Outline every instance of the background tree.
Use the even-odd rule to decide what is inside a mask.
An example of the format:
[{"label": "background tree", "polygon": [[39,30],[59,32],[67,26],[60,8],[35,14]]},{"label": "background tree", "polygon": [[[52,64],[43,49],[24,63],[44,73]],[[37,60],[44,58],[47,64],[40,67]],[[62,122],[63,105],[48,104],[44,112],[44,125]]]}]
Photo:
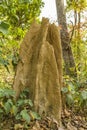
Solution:
[{"label": "background tree", "polygon": [[70,43],[70,39],[67,26],[66,20],[66,16],[64,6],[64,1],[62,0],[56,0],[57,15],[58,19],[59,26],[61,27],[60,33],[61,35],[61,40],[63,53],[64,63],[65,73],[68,75],[75,75],[76,77],[75,64],[75,63],[71,48]]},{"label": "background tree", "polygon": [[[67,24],[70,26],[68,26],[70,31],[70,35],[73,34],[72,37],[71,45],[73,50],[73,52],[75,59],[76,63],[76,67],[78,75],[78,80],[82,81],[81,80],[80,76],[81,77],[82,77],[80,72],[84,72],[84,69],[86,72],[86,61],[85,59],[87,58],[86,55],[87,52],[85,48],[86,48],[87,45],[86,40],[87,36],[86,35],[87,31],[86,27],[87,27],[86,17],[85,15],[87,12],[87,1],[85,0],[74,0],[72,1],[70,0],[65,1],[67,2],[67,4],[66,8],[67,14],[70,14],[71,23]],[[84,78],[85,80],[85,77]]]}]

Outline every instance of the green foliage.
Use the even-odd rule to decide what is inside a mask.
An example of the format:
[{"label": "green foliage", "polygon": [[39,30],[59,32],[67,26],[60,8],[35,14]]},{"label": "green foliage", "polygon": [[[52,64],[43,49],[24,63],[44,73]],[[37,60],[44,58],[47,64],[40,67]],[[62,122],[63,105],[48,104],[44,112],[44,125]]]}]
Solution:
[{"label": "green foliage", "polygon": [[86,20],[87,6],[87,0],[67,0],[66,12],[68,17],[67,18],[67,22],[69,19],[68,27],[69,33],[71,40],[70,44],[72,49],[76,65],[75,69],[77,73],[77,77],[69,78],[71,77],[64,76],[65,87],[62,90],[62,91],[66,98],[66,102],[68,106],[74,108],[74,109],[78,108],[80,112],[81,108],[83,110],[87,109],[87,39],[87,27],[86,29],[87,24]]},{"label": "green foliage", "polygon": [[79,12],[80,11],[85,10],[83,9],[87,8],[87,1],[85,0],[77,0],[79,1],[75,0],[66,0],[67,4],[67,10],[74,10]]},{"label": "green foliage", "polygon": [[63,77],[65,78],[64,82],[65,80],[65,85],[62,89],[62,93],[64,94],[66,100],[66,104],[70,107],[73,108],[74,106],[74,110],[76,108],[79,108],[79,110],[84,109],[84,111],[87,107],[87,88],[85,88],[85,84],[84,84],[80,82],[77,81],[79,80],[71,78],[67,76]]},{"label": "green foliage", "polygon": [[15,93],[12,89],[8,89],[8,88],[6,89],[0,89],[0,120],[2,121],[4,117],[12,118],[16,121],[17,120],[21,122],[19,123],[24,122],[24,124],[29,124],[31,120],[35,120],[35,119],[39,120],[40,118],[40,117],[36,112],[32,111],[33,104],[31,100],[27,98],[27,97],[29,93],[28,91],[30,90],[25,89],[21,94],[19,99],[15,102],[14,98],[15,94]]},{"label": "green foliage", "polygon": [[7,99],[11,97],[14,97],[14,93],[15,94],[13,90],[12,89],[4,88],[2,88],[4,89],[0,88],[0,101],[4,101],[5,98],[7,98]]},{"label": "green foliage", "polygon": [[40,0],[2,0],[0,3],[0,14],[1,20],[7,21],[11,24],[9,25],[15,27],[13,28],[17,27],[26,28],[28,26],[29,26],[33,19],[38,17],[40,13],[40,8],[43,7],[43,2]]},{"label": "green foliage", "polygon": [[[13,104],[13,101],[11,100],[14,96],[14,93],[12,89],[4,88],[6,89],[0,89],[0,119],[2,119],[4,115],[10,114],[9,113]],[[11,98],[11,99],[10,100],[10,98]]]},{"label": "green foliage", "polygon": [[18,55],[18,51],[20,44],[19,44],[22,39],[23,39],[25,32],[29,29],[30,25],[34,19],[37,19],[39,22],[38,17],[40,14],[42,6],[43,8],[44,2],[43,4],[42,0],[1,0],[0,3],[0,66],[3,65],[4,65],[8,72],[9,70],[8,62],[11,66],[11,62],[14,68],[17,64],[18,59],[17,54],[15,59],[15,51]]}]

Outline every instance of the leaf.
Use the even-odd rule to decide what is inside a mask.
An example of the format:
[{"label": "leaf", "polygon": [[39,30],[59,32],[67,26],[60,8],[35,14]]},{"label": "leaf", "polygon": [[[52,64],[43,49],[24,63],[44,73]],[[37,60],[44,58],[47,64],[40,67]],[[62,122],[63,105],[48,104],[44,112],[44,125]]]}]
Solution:
[{"label": "leaf", "polygon": [[12,106],[13,106],[13,101],[10,99],[8,99],[8,103]]},{"label": "leaf", "polygon": [[1,101],[0,104],[1,107],[4,107],[3,101]]},{"label": "leaf", "polygon": [[0,64],[3,65],[4,65],[4,66],[9,73],[9,68],[8,67],[9,63],[8,60],[4,59],[1,57],[0,58]]},{"label": "leaf", "polygon": [[67,93],[68,92],[68,88],[64,87],[63,87],[61,91],[64,93]]},{"label": "leaf", "polygon": [[38,113],[34,112],[35,111],[30,111],[30,114],[33,119],[35,119],[40,120],[41,118]]},{"label": "leaf", "polygon": [[4,97],[4,93],[1,93],[0,91],[0,98]]},{"label": "leaf", "polygon": [[10,111],[11,109],[11,106],[9,102],[7,102],[4,104],[4,108],[7,115]]},{"label": "leaf", "polygon": [[0,109],[0,114],[4,112],[2,111],[4,110]]},{"label": "leaf", "polygon": [[5,88],[6,89],[2,89],[3,96],[7,97],[8,99],[10,96],[14,97],[15,92],[11,89]]},{"label": "leaf", "polygon": [[20,106],[24,105],[24,100],[23,99],[19,99],[17,102],[18,106]]},{"label": "leaf", "polygon": [[33,102],[30,100],[28,100],[28,104],[32,107],[33,106]]},{"label": "leaf", "polygon": [[81,96],[83,100],[86,100],[87,98],[87,90],[86,92],[85,90],[81,92]]},{"label": "leaf", "polygon": [[25,3],[29,3],[31,1],[27,0],[19,0],[19,3],[22,3],[20,4]]},{"label": "leaf", "polygon": [[74,103],[74,100],[72,95],[71,94],[67,94],[66,99],[68,105],[70,105]]},{"label": "leaf", "polygon": [[4,107],[6,113],[7,115],[10,111],[12,107],[13,103],[11,99],[8,99],[6,103],[5,103],[3,107]]},{"label": "leaf", "polygon": [[71,83],[73,82],[68,82],[68,89],[70,92],[75,90],[75,86]]},{"label": "leaf", "polygon": [[17,130],[22,129],[23,130],[23,125],[19,124],[15,124],[14,126],[14,130]]},{"label": "leaf", "polygon": [[20,114],[24,120],[28,123],[30,122],[30,117],[26,109],[24,110],[22,110]]},{"label": "leaf", "polygon": [[58,130],[65,130],[63,128],[59,127]]},{"label": "leaf", "polygon": [[12,112],[10,113],[16,115],[18,110],[18,108],[14,105],[13,105],[10,111]]},{"label": "leaf", "polygon": [[0,24],[0,32],[4,33],[2,34],[7,34],[8,33],[9,25],[9,24],[2,21]]},{"label": "leaf", "polygon": [[21,118],[21,116],[19,112],[15,117],[16,120],[20,120]]}]

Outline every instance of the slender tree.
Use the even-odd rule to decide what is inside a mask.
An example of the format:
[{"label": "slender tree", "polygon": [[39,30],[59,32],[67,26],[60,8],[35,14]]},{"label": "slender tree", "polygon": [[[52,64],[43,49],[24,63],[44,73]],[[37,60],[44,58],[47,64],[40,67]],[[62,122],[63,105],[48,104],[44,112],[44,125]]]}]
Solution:
[{"label": "slender tree", "polygon": [[[71,48],[70,43],[70,39],[67,27],[66,18],[64,7],[64,0],[56,0],[56,2],[57,16],[59,25],[61,28],[60,32],[61,36],[61,40],[63,53],[64,62],[65,68],[65,73],[69,75],[73,75],[72,74],[76,75],[75,71],[75,63]],[[73,70],[74,68],[74,71],[71,70]]]}]

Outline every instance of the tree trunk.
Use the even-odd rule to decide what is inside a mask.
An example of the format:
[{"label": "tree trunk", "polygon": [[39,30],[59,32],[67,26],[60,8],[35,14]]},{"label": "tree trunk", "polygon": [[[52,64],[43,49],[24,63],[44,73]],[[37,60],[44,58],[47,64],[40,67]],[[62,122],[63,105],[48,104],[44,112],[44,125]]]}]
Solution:
[{"label": "tree trunk", "polygon": [[43,18],[41,25],[34,23],[32,25],[29,31],[26,35],[21,45],[19,54],[20,58],[20,60],[17,66],[17,70],[14,82],[14,89],[16,92],[16,99],[18,98],[21,91],[25,88],[29,88],[29,98],[33,101],[34,105],[34,109],[41,114],[45,113],[45,115],[51,116],[57,120],[60,125],[61,123],[61,96],[62,76],[62,52],[60,40],[60,37],[58,29],[54,24],[50,24],[48,20],[48,19]]},{"label": "tree trunk", "polygon": [[[67,27],[66,20],[66,16],[64,10],[64,1],[62,0],[56,0],[57,14],[59,26],[61,27],[60,33],[61,35],[61,40],[62,46],[63,56],[65,68],[65,73],[69,75],[73,75],[76,76],[75,70],[75,63],[71,48],[70,44],[70,40]],[[71,70],[73,70],[74,68],[74,71]]]}]

